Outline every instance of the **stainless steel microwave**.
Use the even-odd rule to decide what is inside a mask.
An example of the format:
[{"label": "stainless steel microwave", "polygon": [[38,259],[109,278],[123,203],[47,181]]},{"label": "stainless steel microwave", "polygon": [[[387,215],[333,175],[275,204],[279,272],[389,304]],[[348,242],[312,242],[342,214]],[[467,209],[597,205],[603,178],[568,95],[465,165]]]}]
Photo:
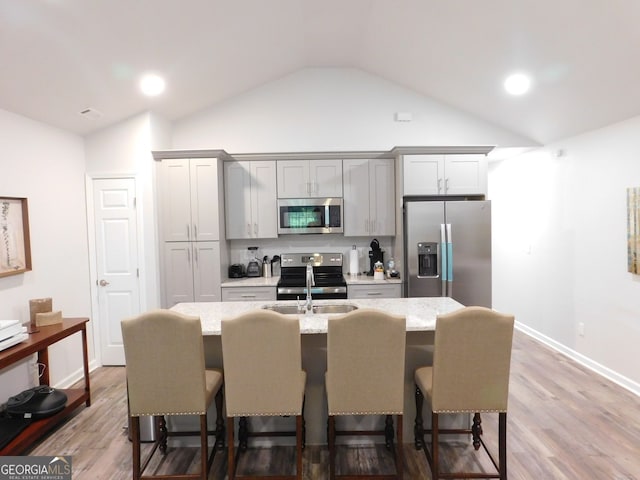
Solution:
[{"label": "stainless steel microwave", "polygon": [[303,199],[278,199],[278,234],[284,234],[340,233],[343,233],[343,207],[342,198],[307,198]]}]

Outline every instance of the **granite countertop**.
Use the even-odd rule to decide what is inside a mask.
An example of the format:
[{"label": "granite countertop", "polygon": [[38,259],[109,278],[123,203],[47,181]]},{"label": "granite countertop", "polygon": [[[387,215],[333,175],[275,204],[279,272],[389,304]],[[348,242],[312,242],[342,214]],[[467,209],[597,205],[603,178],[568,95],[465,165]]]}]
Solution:
[{"label": "granite countertop", "polygon": [[[456,310],[464,306],[449,297],[423,297],[421,298],[400,298],[333,300],[325,300],[315,301],[314,304],[352,304],[362,308],[375,308],[406,317],[406,331],[434,331],[436,316]],[[221,335],[221,319],[230,318],[261,307],[266,304],[274,304],[295,305],[296,301],[279,301],[275,302],[255,301],[248,302],[220,302],[198,303],[181,303],[174,306],[171,310],[190,315],[199,316],[202,322],[203,335]],[[326,333],[329,318],[336,315],[318,314],[305,315],[299,314],[301,334],[322,334]]]},{"label": "granite countertop", "polygon": [[278,282],[280,278],[278,275],[274,277],[249,277],[226,279],[221,283],[221,288],[254,287],[276,287]]},{"label": "granite countertop", "polygon": [[[249,277],[226,279],[222,282],[221,287],[226,288],[251,287],[276,287],[280,278],[279,276],[269,277]],[[386,278],[383,280],[374,280],[373,276],[369,276],[360,274],[356,277],[346,274],[348,275],[344,275],[347,285],[378,285],[401,284],[402,280],[399,278]]]},{"label": "granite countertop", "polygon": [[344,275],[347,285],[378,285],[399,284],[403,283],[401,278],[392,278],[386,277],[382,280],[374,280],[373,276],[358,274],[357,277],[354,277],[349,274]]}]

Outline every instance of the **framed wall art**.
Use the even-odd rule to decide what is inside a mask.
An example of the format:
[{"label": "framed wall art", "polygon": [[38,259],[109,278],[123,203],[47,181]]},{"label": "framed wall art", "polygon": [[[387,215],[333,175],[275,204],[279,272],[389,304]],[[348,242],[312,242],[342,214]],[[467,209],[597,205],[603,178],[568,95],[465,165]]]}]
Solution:
[{"label": "framed wall art", "polygon": [[7,197],[0,197],[0,277],[23,273],[32,269],[31,258],[28,213],[28,206],[26,198]]},{"label": "framed wall art", "polygon": [[640,253],[640,187],[627,189],[627,223],[628,231],[627,236],[628,272],[635,274],[640,274],[640,266],[638,257]]}]

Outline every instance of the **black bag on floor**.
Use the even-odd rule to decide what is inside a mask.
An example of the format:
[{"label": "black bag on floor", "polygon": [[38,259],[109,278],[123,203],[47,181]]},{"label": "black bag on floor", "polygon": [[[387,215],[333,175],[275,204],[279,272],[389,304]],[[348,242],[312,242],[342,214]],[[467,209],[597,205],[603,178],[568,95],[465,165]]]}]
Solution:
[{"label": "black bag on floor", "polygon": [[30,418],[35,419],[48,417],[57,413],[65,408],[67,401],[67,397],[65,393],[59,390],[50,387],[46,385],[41,385],[22,392],[15,396],[9,398],[6,405],[6,413],[12,417]]}]

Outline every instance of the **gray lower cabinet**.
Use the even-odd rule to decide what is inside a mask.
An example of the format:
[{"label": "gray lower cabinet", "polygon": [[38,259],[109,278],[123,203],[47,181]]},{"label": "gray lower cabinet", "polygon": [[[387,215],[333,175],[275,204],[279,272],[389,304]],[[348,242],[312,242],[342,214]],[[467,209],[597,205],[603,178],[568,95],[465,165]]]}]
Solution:
[{"label": "gray lower cabinet", "polygon": [[356,285],[348,285],[347,290],[349,299],[385,298],[401,298],[401,283],[378,285],[374,284]]},{"label": "gray lower cabinet", "polygon": [[165,242],[164,247],[164,296],[167,309],[180,302],[209,302],[220,301],[220,285],[221,281],[219,268],[220,248],[219,242]]},{"label": "gray lower cabinet", "polygon": [[276,286],[271,287],[222,287],[222,301],[276,301]]}]

